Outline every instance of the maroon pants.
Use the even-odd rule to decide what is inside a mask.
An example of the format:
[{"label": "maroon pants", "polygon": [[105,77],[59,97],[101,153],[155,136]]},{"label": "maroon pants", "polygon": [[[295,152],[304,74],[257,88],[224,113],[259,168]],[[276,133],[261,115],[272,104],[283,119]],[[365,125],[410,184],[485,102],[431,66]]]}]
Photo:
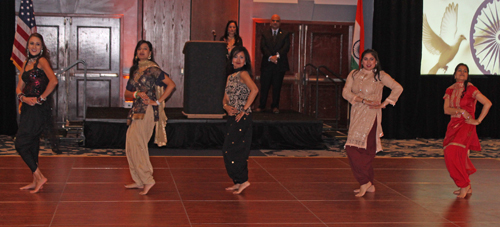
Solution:
[{"label": "maroon pants", "polygon": [[352,146],[346,146],[346,152],[349,159],[350,165],[354,176],[361,185],[371,182],[373,185],[374,177],[374,173],[372,163],[373,160],[376,155],[376,137],[377,121],[375,118],[375,121],[370,132],[369,132],[367,140],[367,145],[366,149],[356,147]]}]

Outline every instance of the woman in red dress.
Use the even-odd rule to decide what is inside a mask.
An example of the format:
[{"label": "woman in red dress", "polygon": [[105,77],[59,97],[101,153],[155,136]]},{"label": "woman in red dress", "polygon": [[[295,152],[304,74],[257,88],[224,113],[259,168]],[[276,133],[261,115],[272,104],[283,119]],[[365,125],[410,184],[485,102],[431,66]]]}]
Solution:
[{"label": "woman in red dress", "polygon": [[[483,95],[475,86],[470,83],[470,79],[468,74],[469,70],[467,65],[461,63],[455,68],[454,77],[456,83],[447,88],[444,98],[444,112],[451,116],[443,144],[446,165],[451,177],[460,189],[453,192],[460,198],[464,198],[468,194],[472,193],[469,176],[477,171],[468,157],[469,150],[481,151],[481,149],[478,137],[476,131],[476,125],[479,125],[488,113],[492,104],[490,100]],[[481,113],[477,119],[475,119],[475,111],[477,100],[483,105]]]}]

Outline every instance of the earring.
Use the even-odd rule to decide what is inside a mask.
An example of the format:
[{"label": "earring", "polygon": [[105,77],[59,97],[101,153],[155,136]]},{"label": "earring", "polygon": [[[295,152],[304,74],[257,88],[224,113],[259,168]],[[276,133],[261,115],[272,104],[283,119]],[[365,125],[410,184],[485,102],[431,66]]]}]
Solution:
[{"label": "earring", "polygon": [[138,60],[138,56],[137,55],[133,58],[136,60]]},{"label": "earring", "polygon": [[151,60],[151,53],[148,58],[148,60]]},{"label": "earring", "polygon": [[43,49],[41,49],[40,53],[40,57],[43,53]]},{"label": "earring", "polygon": [[243,64],[246,65],[246,62]]},{"label": "earring", "polygon": [[377,69],[375,67],[373,70],[374,73],[377,73]]}]

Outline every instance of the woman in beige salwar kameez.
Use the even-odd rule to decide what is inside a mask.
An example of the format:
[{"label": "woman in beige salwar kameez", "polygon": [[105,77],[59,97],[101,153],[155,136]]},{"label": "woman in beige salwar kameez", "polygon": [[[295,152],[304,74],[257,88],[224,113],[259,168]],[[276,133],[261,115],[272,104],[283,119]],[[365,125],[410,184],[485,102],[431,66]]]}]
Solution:
[{"label": "woman in beige salwar kameez", "polygon": [[[375,186],[373,185],[374,177],[372,162],[377,152],[382,150],[380,138],[384,135],[381,127],[382,113],[381,109],[386,107],[387,104],[395,105],[403,90],[402,86],[381,69],[378,57],[377,52],[371,49],[367,49],[361,56],[360,69],[351,71],[347,78],[346,83],[343,89],[343,97],[352,104],[348,136],[345,147],[353,174],[360,184],[360,188],[354,191],[357,197],[361,197],[367,192],[375,192]],[[384,85],[392,90],[390,95],[381,103]]]},{"label": "woman in beige salwar kameez", "polygon": [[127,123],[129,126],[126,137],[126,153],[132,178],[135,183],[125,185],[126,188],[137,189],[142,189],[140,195],[146,195],[155,183],[153,176],[153,169],[149,157],[148,143],[152,135],[154,129],[156,126],[155,137],[155,143],[159,146],[165,146],[167,142],[165,128],[167,119],[164,110],[164,102],[172,92],[175,87],[175,83],[171,80],[167,74],[161,70],[154,60],[152,45],[149,41],[140,40],[135,49],[133,64],[130,71],[130,76],[125,93],[125,98],[129,98],[134,99],[133,106],[129,113]]}]

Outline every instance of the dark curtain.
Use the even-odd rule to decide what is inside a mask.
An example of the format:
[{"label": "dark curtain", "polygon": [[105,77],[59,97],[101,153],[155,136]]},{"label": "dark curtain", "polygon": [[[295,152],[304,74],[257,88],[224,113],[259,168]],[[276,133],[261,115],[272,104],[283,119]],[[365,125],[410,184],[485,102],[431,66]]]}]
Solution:
[{"label": "dark curtain", "polygon": [[15,32],[15,0],[1,0],[0,3],[0,27],[0,97],[1,100],[0,105],[0,134],[7,135],[13,135],[17,132],[16,109],[16,96],[15,92],[16,82],[16,74],[15,67],[10,59],[12,50]]},{"label": "dark curtain", "polygon": [[[373,32],[373,48],[379,53],[379,57],[382,68],[404,87],[404,91],[394,108],[389,106],[383,111],[382,125],[386,138],[411,138],[416,137],[415,133],[416,121],[418,117],[416,105],[418,101],[417,93],[420,85],[420,70],[422,22],[423,4],[422,0],[375,0],[374,5]],[[391,91],[386,89],[384,92],[384,98]]]},{"label": "dark curtain", "polygon": [[[436,76],[420,75],[420,66],[422,46],[422,32],[423,0],[375,0],[374,5],[373,32],[373,48],[378,52],[382,68],[404,87],[404,91],[395,107],[388,106],[383,112],[383,119],[382,124],[386,138],[408,139],[415,138],[443,138],[445,134],[450,117],[444,114],[443,105],[443,98],[446,88],[454,83],[452,76]],[[500,76],[482,76],[471,76],[472,83],[487,97],[492,101],[493,105],[484,121],[477,128],[479,137],[500,138],[500,121],[495,106],[498,95],[495,91],[500,85]],[[482,106],[479,102],[477,106],[476,116],[479,116]],[[385,89],[384,98],[388,95],[391,90]],[[449,65],[452,74],[455,66]],[[463,62],[467,64],[475,64],[472,62]]]}]

